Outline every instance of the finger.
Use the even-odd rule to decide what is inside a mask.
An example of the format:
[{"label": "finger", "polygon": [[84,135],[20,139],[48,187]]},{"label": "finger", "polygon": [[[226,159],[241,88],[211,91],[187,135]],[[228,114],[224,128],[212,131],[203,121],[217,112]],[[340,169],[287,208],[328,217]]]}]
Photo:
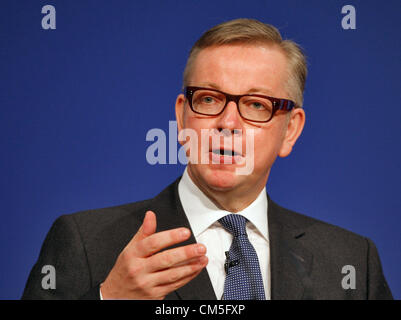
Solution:
[{"label": "finger", "polygon": [[156,231],[157,224],[156,215],[153,211],[147,211],[144,220],[142,227],[143,225],[143,236],[146,237],[147,237],[155,233]]},{"label": "finger", "polygon": [[156,216],[154,212],[152,211],[147,211],[144,218],[143,222],[141,226],[130,242],[129,245],[133,245],[132,244],[142,240],[156,232],[156,224],[157,226]]},{"label": "finger", "polygon": [[208,262],[208,258],[206,256],[202,256],[192,260],[190,263],[176,267],[171,268],[155,273],[151,276],[155,278],[154,282],[155,286],[160,286],[172,284],[180,281],[193,275],[198,272],[206,266]]},{"label": "finger", "polygon": [[175,282],[164,285],[154,287],[159,293],[160,291],[160,296],[163,297],[185,285],[199,275],[203,268],[202,268],[197,271]]},{"label": "finger", "polygon": [[182,265],[188,264],[192,259],[200,257],[206,255],[206,247],[202,244],[193,244],[189,245],[176,248],[172,249],[161,252],[150,257],[147,266],[147,272],[154,272],[165,269]]},{"label": "finger", "polygon": [[134,246],[135,256],[140,257],[148,257],[167,247],[177,244],[186,240],[190,237],[190,230],[186,228],[177,228],[170,230],[164,231],[153,234],[138,242],[136,242]]}]

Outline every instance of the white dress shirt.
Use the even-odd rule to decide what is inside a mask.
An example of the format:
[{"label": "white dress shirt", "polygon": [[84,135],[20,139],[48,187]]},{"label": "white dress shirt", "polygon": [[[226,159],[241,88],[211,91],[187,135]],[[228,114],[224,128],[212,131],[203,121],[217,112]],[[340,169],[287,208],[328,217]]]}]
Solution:
[{"label": "white dress shirt", "polygon": [[[224,283],[226,275],[224,270],[225,256],[225,252],[229,251],[233,237],[228,231],[226,231],[218,221],[221,218],[232,213],[227,211],[219,209],[194,183],[190,177],[186,168],[178,186],[179,197],[197,242],[205,245],[207,249],[208,264],[206,268],[217,298],[221,300],[224,290]],[[266,299],[270,301],[270,257],[267,214],[268,204],[265,187],[256,199],[247,207],[241,211],[235,213],[246,217],[249,221],[246,227],[249,240],[254,247],[258,257],[264,286]]]}]

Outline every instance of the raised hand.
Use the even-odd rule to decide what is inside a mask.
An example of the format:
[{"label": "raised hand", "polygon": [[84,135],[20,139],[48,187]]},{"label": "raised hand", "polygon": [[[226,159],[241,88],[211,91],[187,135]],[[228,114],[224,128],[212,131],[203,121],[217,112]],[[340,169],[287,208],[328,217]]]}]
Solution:
[{"label": "raised hand", "polygon": [[186,228],[179,228],[156,233],[156,215],[151,211],[147,211],[142,226],[128,244],[119,255],[114,266],[101,286],[101,292],[103,299],[162,299],[171,292],[183,286],[197,276],[207,264],[208,260],[205,255],[206,251],[206,247],[201,244],[193,244],[159,252],[163,249],[182,242],[186,240],[190,237],[190,230]]}]

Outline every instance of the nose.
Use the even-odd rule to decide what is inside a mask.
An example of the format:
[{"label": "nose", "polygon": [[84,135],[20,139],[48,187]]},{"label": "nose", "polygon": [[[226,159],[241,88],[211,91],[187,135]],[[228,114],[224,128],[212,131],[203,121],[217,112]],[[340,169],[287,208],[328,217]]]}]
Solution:
[{"label": "nose", "polygon": [[239,134],[241,129],[242,129],[242,124],[241,117],[238,110],[236,103],[234,101],[230,101],[225,108],[222,114],[221,113],[217,120],[216,127],[218,130],[220,132],[224,130],[224,132],[228,131],[232,134]]}]

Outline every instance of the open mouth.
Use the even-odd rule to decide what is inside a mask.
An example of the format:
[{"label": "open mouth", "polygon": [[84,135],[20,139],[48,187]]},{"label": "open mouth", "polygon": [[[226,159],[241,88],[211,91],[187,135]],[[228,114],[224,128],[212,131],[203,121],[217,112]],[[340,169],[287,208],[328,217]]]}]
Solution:
[{"label": "open mouth", "polygon": [[226,149],[220,148],[222,149],[215,149],[211,150],[212,153],[217,155],[224,156],[232,156],[230,157],[238,156],[242,156],[242,155],[234,150]]}]

